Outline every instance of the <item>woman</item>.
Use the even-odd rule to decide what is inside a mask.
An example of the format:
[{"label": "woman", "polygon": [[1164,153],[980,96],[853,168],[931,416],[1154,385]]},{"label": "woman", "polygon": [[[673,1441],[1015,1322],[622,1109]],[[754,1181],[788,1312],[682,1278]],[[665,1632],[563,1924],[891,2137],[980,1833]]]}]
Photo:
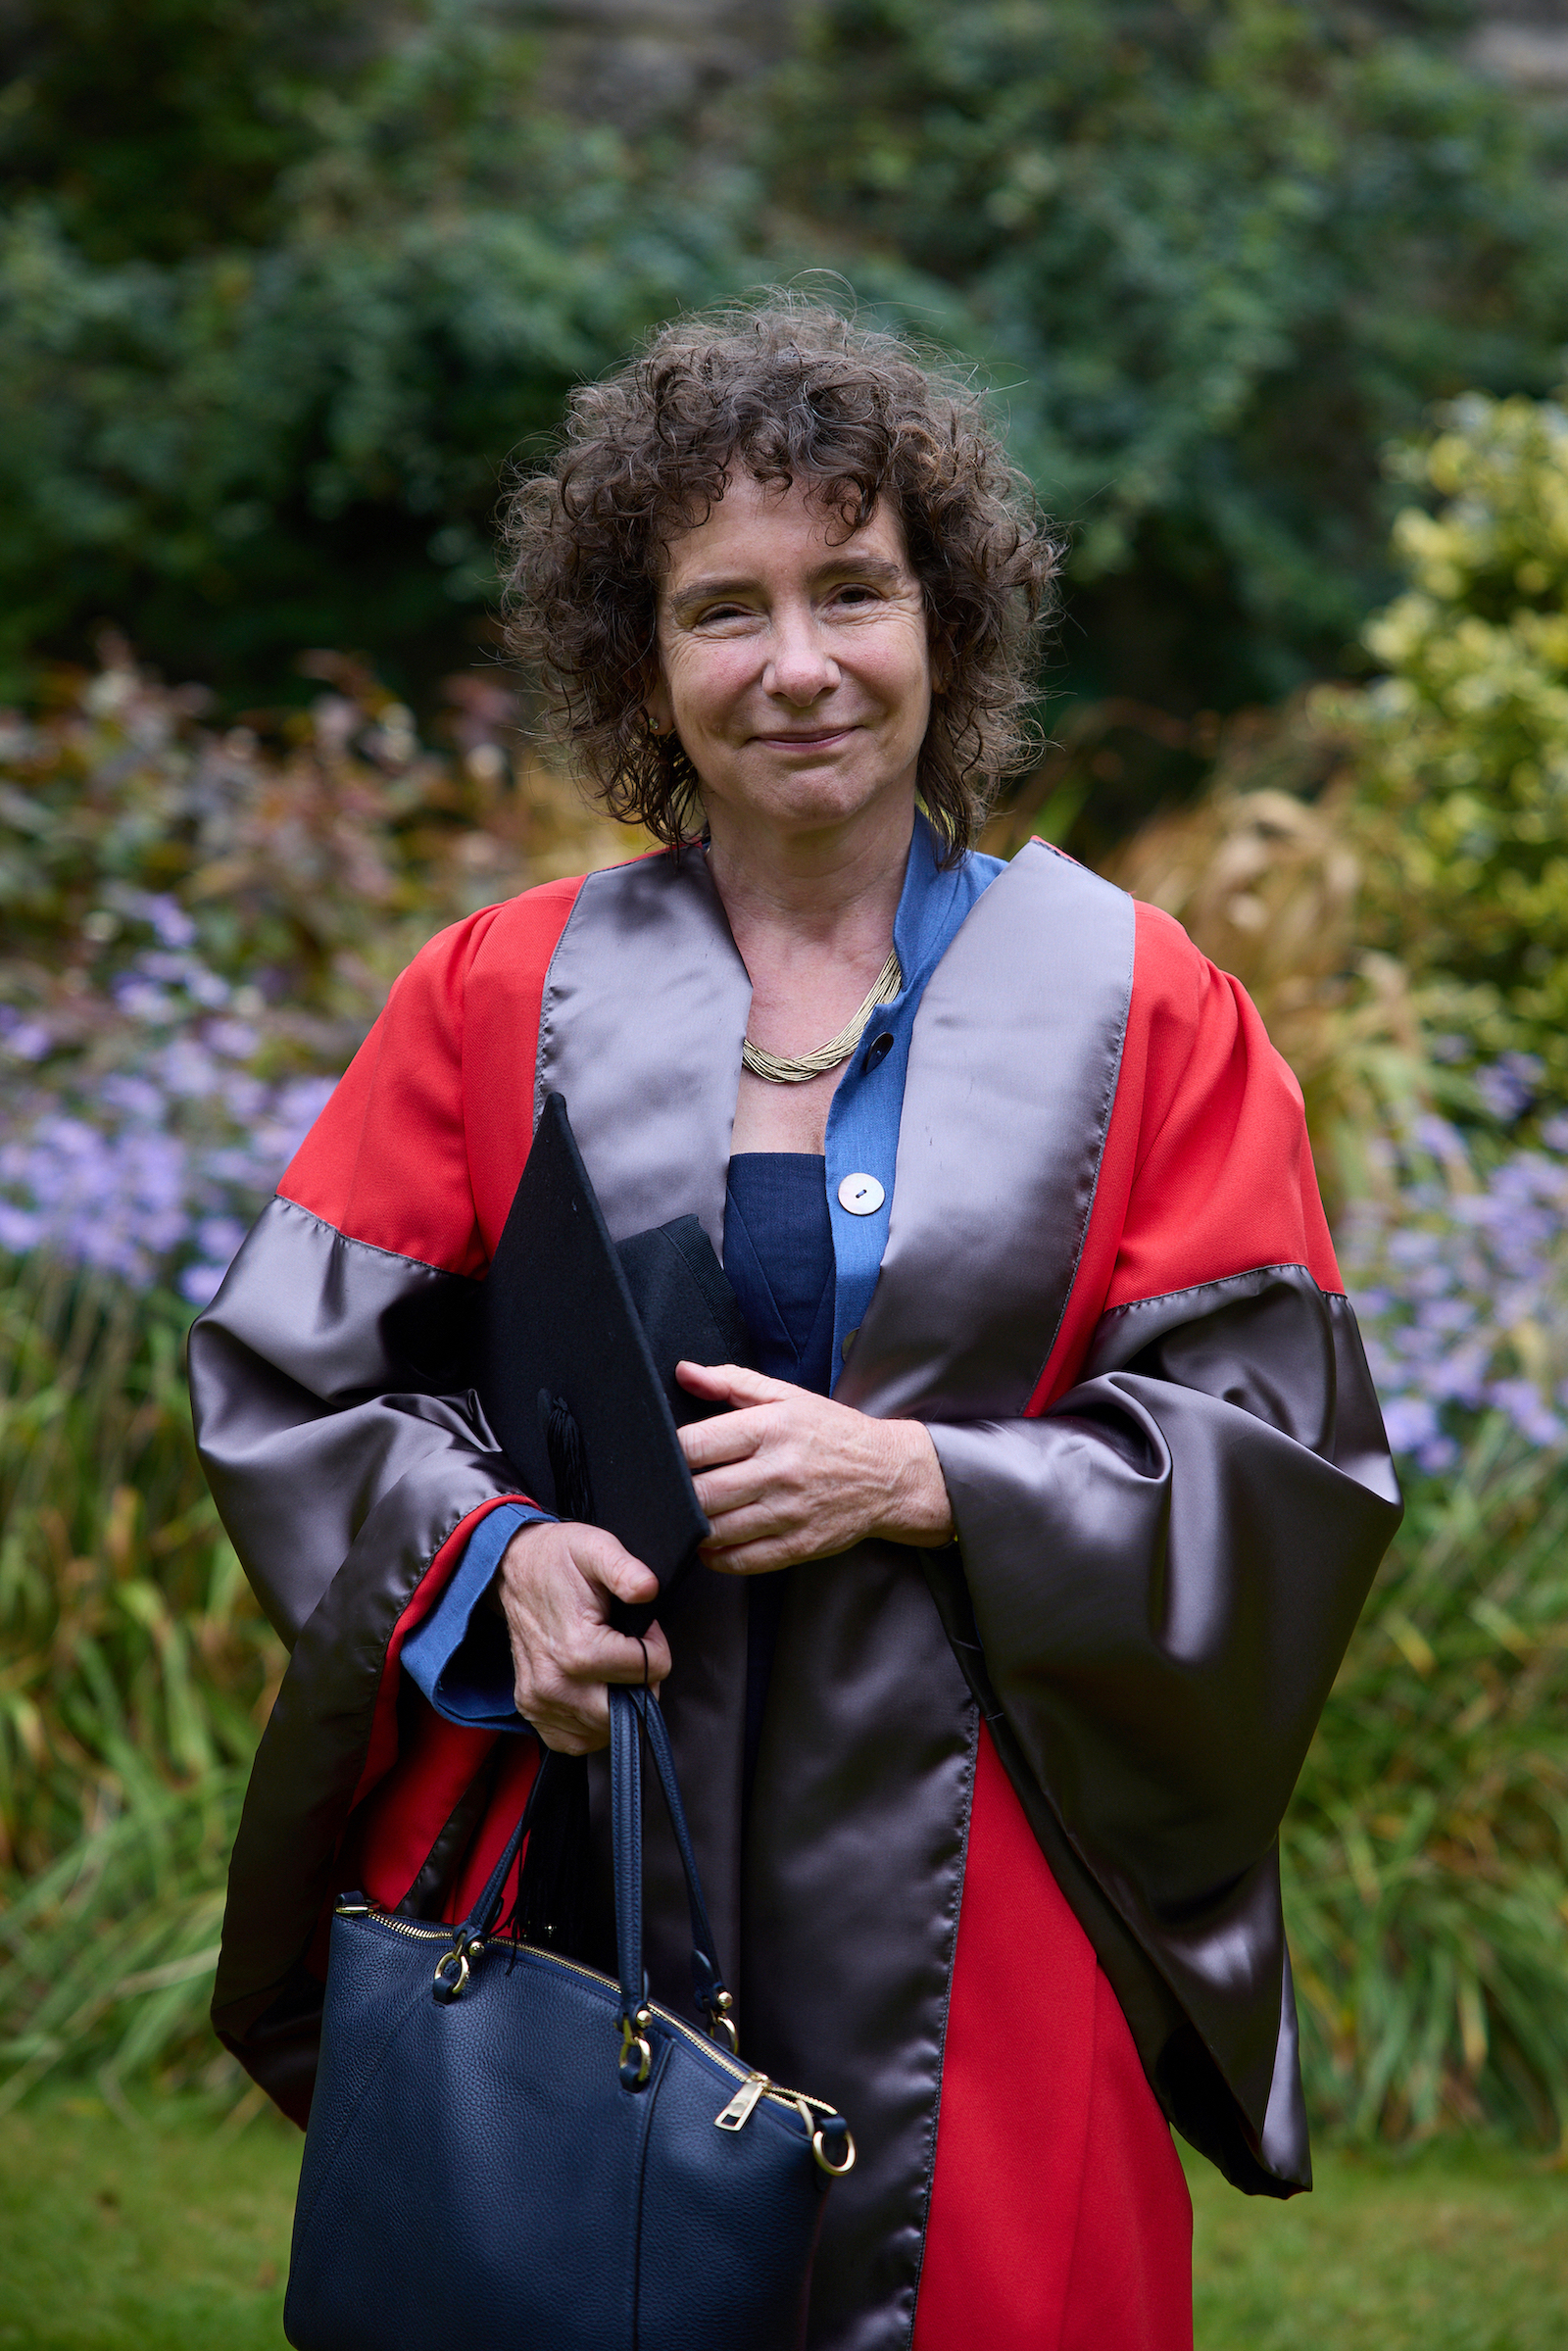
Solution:
[{"label": "woman", "polygon": [[[1275,1837],[1315,1719],[1399,1508],[1377,1410],[1316,1197],[1298,1091],[1239,987],[1201,960],[1176,926],[1037,843],[1004,868],[970,850],[988,788],[1017,754],[1031,634],[1055,560],[972,399],[889,340],[788,299],[664,330],[633,367],[575,397],[555,465],[517,490],[511,523],[514,634],[609,805],[669,844],[662,854],[484,910],[416,957],[191,1342],[203,1452],[226,1526],[294,1655],[262,1747],[236,1851],[215,2018],[228,2045],[297,2119],[308,2110],[328,1901],[348,1882],[420,1916],[459,1918],[514,1815],[538,1749],[602,1746],[610,1681],[660,1683],[749,2062],[818,2088],[852,2119],[860,2162],[832,2197],[813,2284],[812,2341],[827,2351],[1179,2347],[1191,2343],[1190,2209],[1167,2120],[1249,2191],[1287,2195],[1309,2180]],[[503,1225],[544,1092],[560,1090],[616,1240],[693,1211],[723,1257],[761,1366],[682,1367],[692,1394],[729,1408],[681,1432],[710,1532],[707,1565],[645,1649],[608,1622],[656,1584],[604,1531],[550,1521],[517,1493],[460,1366],[463,1311]],[[680,1928],[674,1896],[654,1902],[654,1986],[676,1994]]]}]

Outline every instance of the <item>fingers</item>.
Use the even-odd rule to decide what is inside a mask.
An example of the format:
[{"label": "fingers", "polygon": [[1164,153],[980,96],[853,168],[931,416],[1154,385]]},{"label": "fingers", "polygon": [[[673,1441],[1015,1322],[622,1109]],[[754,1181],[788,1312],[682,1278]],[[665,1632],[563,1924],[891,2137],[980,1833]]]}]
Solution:
[{"label": "fingers", "polygon": [[522,1531],[508,1547],[501,1570],[500,1594],[510,1636],[517,1709],[552,1748],[581,1754],[605,1745],[609,1734],[607,1684],[660,1685],[671,1670],[667,1641],[656,1624],[642,1643],[614,1630],[608,1621],[611,1598],[643,1603],[658,1595],[658,1578],[605,1531],[580,1525],[538,1524]]},{"label": "fingers", "polygon": [[676,1378],[687,1391],[712,1400],[749,1404],[786,1400],[802,1393],[787,1383],[772,1379],[742,1365],[726,1364],[707,1366],[682,1359],[676,1366]]},{"label": "fingers", "polygon": [[604,1530],[574,1524],[570,1530],[572,1557],[586,1580],[605,1592],[627,1603],[642,1604],[657,1597],[660,1588],[657,1576]]},{"label": "fingers", "polygon": [[765,1408],[736,1408],[721,1416],[687,1424],[676,1432],[689,1467],[695,1472],[721,1464],[748,1459],[768,1440],[770,1421],[776,1420],[779,1405],[769,1398]]},{"label": "fingers", "polygon": [[[610,1743],[609,1685],[644,1686],[644,1662],[640,1644],[617,1638],[627,1655],[600,1660],[592,1678],[550,1677],[537,1671],[525,1681],[519,1672],[515,1692],[517,1709],[549,1748],[578,1755],[597,1751]],[[662,1632],[655,1624],[645,1637],[648,1648],[647,1683],[656,1692],[670,1670],[669,1653]]]}]

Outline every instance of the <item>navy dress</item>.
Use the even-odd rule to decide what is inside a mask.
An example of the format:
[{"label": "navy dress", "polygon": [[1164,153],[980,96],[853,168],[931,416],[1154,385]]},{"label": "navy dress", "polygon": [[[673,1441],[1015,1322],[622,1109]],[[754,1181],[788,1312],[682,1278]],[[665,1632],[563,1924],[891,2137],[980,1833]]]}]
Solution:
[{"label": "navy dress", "polygon": [[[823,1160],[819,1154],[760,1152],[736,1154],[729,1162],[724,1233],[724,1267],[752,1335],[758,1370],[825,1396],[830,1385],[835,1299],[835,1264]],[[786,1588],[786,1570],[750,1578],[743,1799],[749,1812],[768,1683]]]}]

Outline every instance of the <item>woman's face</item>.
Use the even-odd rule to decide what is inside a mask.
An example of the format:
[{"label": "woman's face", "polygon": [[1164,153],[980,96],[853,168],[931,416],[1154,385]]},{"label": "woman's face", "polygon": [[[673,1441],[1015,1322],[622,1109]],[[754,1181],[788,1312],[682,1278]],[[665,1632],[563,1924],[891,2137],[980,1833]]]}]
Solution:
[{"label": "woman's face", "polygon": [[671,540],[658,597],[658,680],[646,707],[657,729],[674,728],[700,779],[710,823],[717,811],[797,833],[837,825],[895,796],[913,802],[917,762],[930,715],[932,677],[925,602],[908,561],[901,521],[885,501],[854,533],[798,485],[781,492],[739,472],[703,523]]}]

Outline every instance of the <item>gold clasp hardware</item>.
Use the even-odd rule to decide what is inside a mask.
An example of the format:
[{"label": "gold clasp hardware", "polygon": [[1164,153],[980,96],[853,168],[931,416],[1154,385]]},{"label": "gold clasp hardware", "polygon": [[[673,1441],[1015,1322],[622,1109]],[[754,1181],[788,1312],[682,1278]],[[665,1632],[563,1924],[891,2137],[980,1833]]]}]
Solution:
[{"label": "gold clasp hardware", "polygon": [[469,1982],[471,1971],[470,1961],[475,1960],[482,1954],[482,1939],[476,1938],[465,1947],[461,1934],[455,1940],[453,1948],[444,1954],[435,1969],[433,1983],[436,1999],[448,2004],[460,1997]]},{"label": "gold clasp hardware", "polygon": [[436,1997],[444,2002],[451,2002],[460,1997],[469,1979],[470,1969],[467,1956],[460,1947],[443,1954],[434,1971],[433,1981]]},{"label": "gold clasp hardware", "polygon": [[771,2085],[769,2078],[761,2072],[753,2071],[741,2084],[728,2104],[715,2118],[715,2128],[736,2132],[743,2129],[760,2099]]},{"label": "gold clasp hardware", "polygon": [[[797,2103],[809,2134],[812,2155],[819,2168],[831,2179],[841,2179],[854,2169],[856,2159],[855,2142],[846,2126],[844,2161],[836,2164],[830,2160],[826,2152],[822,2128],[814,2125],[812,2117],[804,2100],[798,2099]],[[831,2120],[837,2121],[843,2119],[834,2115]]]},{"label": "gold clasp hardware", "polygon": [[646,2083],[651,2072],[652,2049],[647,2033],[652,2021],[651,2012],[643,2006],[629,2019],[623,2015],[620,2021],[622,2038],[619,2056],[619,2073],[623,2085],[630,2089],[641,2089]]},{"label": "gold clasp hardware", "polygon": [[708,2013],[708,2031],[710,2038],[726,2049],[731,2056],[738,2055],[738,2032],[732,2016],[734,2005],[733,1994],[721,1989]]}]

